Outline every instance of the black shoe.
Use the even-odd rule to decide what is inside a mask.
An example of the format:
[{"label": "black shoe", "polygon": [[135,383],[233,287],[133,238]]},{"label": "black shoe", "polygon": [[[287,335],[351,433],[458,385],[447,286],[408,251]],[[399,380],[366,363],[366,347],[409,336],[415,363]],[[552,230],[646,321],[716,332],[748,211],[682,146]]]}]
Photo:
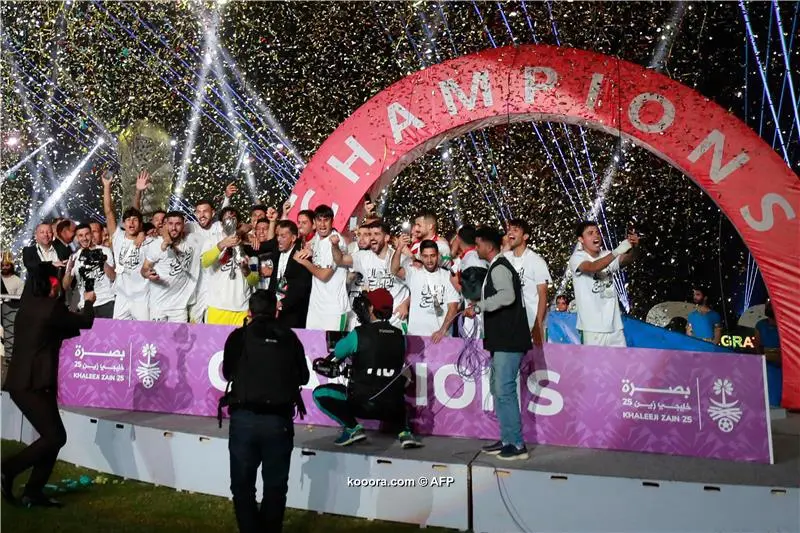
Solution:
[{"label": "black shoe", "polygon": [[496,455],[500,453],[503,449],[504,445],[501,440],[496,442],[482,447],[482,452],[491,455]]},{"label": "black shoe", "polygon": [[61,508],[65,505],[61,502],[52,498],[42,495],[34,497],[23,496],[21,502],[23,506],[30,508],[35,507],[57,508]]},{"label": "black shoe", "polygon": [[498,454],[497,458],[501,460],[509,461],[518,460],[527,460],[529,456],[527,449],[524,445],[520,448],[518,448],[514,445],[508,445],[503,447],[502,451]]},{"label": "black shoe", "polygon": [[14,497],[13,492],[13,479],[5,475],[7,474],[2,474],[0,482],[0,488],[2,493],[2,497],[9,503],[13,505],[17,505],[19,504],[18,500]]}]

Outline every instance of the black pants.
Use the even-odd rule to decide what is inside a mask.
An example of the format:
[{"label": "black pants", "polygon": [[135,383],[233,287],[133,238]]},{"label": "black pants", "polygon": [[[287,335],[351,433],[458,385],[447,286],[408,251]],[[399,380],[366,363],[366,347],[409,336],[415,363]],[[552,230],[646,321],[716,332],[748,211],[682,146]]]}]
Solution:
[{"label": "black pants", "polygon": [[386,432],[397,433],[410,430],[408,422],[408,412],[403,398],[388,404],[371,404],[367,402],[355,402],[348,398],[346,386],[339,384],[325,384],[315,388],[312,396],[315,402],[324,413],[348,429],[353,429],[358,423],[356,418],[379,420],[383,422],[382,430]]},{"label": "black pants", "polygon": [[11,398],[41,437],[16,455],[2,461],[2,473],[9,477],[15,477],[29,468],[33,469],[24,491],[24,495],[35,498],[41,495],[42,491],[50,476],[56,462],[59,451],[66,443],[66,432],[58,410],[56,391],[34,391],[14,392],[10,393]]},{"label": "black pants", "polygon": [[[281,533],[286,504],[291,456],[293,447],[294,428],[292,419],[284,416],[265,414],[258,414],[244,410],[236,410],[231,413],[230,421],[229,440],[231,487],[235,513],[240,533]],[[259,512],[256,501],[256,476],[259,465],[262,471],[263,496]]]},{"label": "black pants", "polygon": [[94,307],[94,314],[96,318],[101,318],[112,319],[114,314],[114,301],[111,301],[98,307]]}]

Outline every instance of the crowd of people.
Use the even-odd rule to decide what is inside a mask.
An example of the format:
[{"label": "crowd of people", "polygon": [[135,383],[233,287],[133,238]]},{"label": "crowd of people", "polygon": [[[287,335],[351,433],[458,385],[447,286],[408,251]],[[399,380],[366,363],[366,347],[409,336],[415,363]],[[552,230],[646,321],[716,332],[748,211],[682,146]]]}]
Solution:
[{"label": "crowd of people", "polygon": [[[38,224],[34,236],[35,243],[23,249],[23,261],[27,270],[48,262],[57,268],[69,309],[80,312],[84,305],[82,296],[89,288],[96,294],[95,317],[127,320],[206,323],[241,326],[246,318],[250,294],[260,288],[274,292],[278,300],[276,320],[289,327],[347,332],[359,324],[351,303],[358,293],[385,287],[395,302],[390,322],[410,335],[431,336],[434,342],[453,334],[481,336],[479,319],[465,318],[461,329],[453,326],[455,317],[479,297],[490,262],[475,249],[482,227],[463,225],[449,242],[439,234],[440,226],[435,214],[421,213],[409,228],[393,236],[389,226],[376,215],[373,203],[365,202],[365,218],[342,232],[333,227],[334,211],[327,205],[301,211],[293,221],[287,217],[292,206],[287,202],[281,210],[261,205],[252,205],[246,218],[229,204],[237,191],[233,184],[226,187],[222,206],[208,200],[196,201],[193,220],[180,211],[156,210],[146,222],[140,208],[142,195],[150,185],[146,171],[138,176],[133,205],[125,208],[118,217],[112,201],[112,175],[106,171],[102,177],[105,224],[95,221],[80,223],[60,218]],[[610,276],[637,256],[638,236],[632,235],[613,251],[602,251],[599,228],[595,223],[584,223],[576,237],[579,244],[569,263],[574,279],[579,327],[587,344],[625,346],[615,289]],[[544,340],[548,285],[552,282],[547,262],[531,248],[531,230],[523,219],[509,220],[501,244],[502,255],[509,260],[520,279],[530,334],[539,343]],[[559,295],[556,309],[566,310],[567,298]]]}]

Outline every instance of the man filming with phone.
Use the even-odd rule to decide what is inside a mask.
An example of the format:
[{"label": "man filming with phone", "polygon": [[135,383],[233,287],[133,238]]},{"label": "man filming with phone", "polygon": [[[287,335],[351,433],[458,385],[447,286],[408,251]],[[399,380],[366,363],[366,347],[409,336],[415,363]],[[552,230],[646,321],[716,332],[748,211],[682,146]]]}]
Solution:
[{"label": "man filming with phone", "polygon": [[625,347],[626,343],[617,292],[612,276],[623,267],[635,261],[640,255],[639,234],[632,230],[622,242],[612,251],[602,249],[602,238],[598,224],[592,221],[584,221],[577,225],[576,232],[579,246],[572,255],[569,261],[569,268],[573,276],[575,299],[577,307],[577,329],[581,331],[584,345]]}]

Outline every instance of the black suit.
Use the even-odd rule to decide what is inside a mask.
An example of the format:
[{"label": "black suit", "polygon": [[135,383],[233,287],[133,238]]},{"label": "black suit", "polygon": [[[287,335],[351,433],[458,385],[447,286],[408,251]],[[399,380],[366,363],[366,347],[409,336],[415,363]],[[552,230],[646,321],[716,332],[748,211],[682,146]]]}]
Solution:
[{"label": "black suit", "polygon": [[[312,274],[303,266],[294,260],[293,254],[302,248],[302,244],[298,238],[294,248],[289,253],[290,255],[283,276],[286,282],[285,296],[281,301],[281,310],[278,316],[278,322],[287,327],[300,329],[305,328],[312,283]],[[269,291],[277,292],[280,280],[278,274],[281,253],[275,244],[275,251],[272,255],[273,265],[273,273],[270,279]]]},{"label": "black suit", "polygon": [[[31,279],[31,273],[37,269],[43,263],[50,263],[50,261],[42,261],[36,244],[23,248],[23,263],[28,273],[28,279]],[[72,253],[61,241],[55,240],[52,245],[56,252],[59,261],[67,261]],[[57,268],[59,280],[63,279],[65,272],[65,267]],[[26,282],[23,291],[23,296],[28,296],[30,292],[30,284]]]},{"label": "black suit", "polygon": [[39,439],[16,455],[5,459],[2,463],[2,474],[11,479],[33,466],[33,470],[25,489],[25,495],[34,499],[41,497],[42,490],[52,472],[60,449],[66,442],[66,432],[58,410],[57,397],[59,354],[63,340],[80,335],[80,329],[91,329],[94,318],[93,305],[88,302],[81,314],[69,312],[59,299],[24,295],[15,322],[15,334],[14,353],[8,368],[7,376],[2,388],[10,393],[11,398],[40,435]]}]

